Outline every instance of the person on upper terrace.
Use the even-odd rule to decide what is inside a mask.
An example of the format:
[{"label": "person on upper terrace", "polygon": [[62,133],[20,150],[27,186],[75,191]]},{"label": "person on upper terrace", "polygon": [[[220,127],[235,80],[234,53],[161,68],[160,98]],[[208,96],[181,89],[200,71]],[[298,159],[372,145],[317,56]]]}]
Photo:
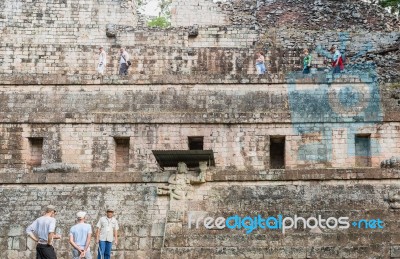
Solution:
[{"label": "person on upper terrace", "polygon": [[330,51],[332,55],[332,62],[333,74],[340,73],[343,69],[344,71],[344,64],[342,55],[338,49],[336,44],[331,46]]},{"label": "person on upper terrace", "polygon": [[97,68],[98,76],[98,78],[103,78],[105,72],[106,64],[106,56],[107,56],[105,51],[103,47],[101,47],[103,46],[99,47],[99,56]]},{"label": "person on upper terrace", "polygon": [[259,52],[257,53],[256,66],[257,74],[260,75],[265,74],[266,72],[265,59],[264,54],[263,52]]},{"label": "person on upper terrace", "polygon": [[120,60],[119,65],[120,63],[119,75],[127,75],[128,73],[128,69],[131,63],[129,60],[129,55],[124,48],[121,48],[120,51]]},{"label": "person on upper terrace", "polygon": [[309,49],[304,49],[303,52],[304,56],[303,61],[303,74],[308,74],[310,73],[312,57],[308,50]]}]

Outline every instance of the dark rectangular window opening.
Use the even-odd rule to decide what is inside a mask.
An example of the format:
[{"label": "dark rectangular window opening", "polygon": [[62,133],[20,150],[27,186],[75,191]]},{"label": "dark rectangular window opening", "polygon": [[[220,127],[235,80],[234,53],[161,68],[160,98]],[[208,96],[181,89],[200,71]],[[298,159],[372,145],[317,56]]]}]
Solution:
[{"label": "dark rectangular window opening", "polygon": [[284,169],[285,167],[285,137],[283,136],[279,136],[275,137],[270,137],[270,168],[273,169]]},{"label": "dark rectangular window opening", "polygon": [[203,150],[204,142],[203,144],[204,138],[203,136],[191,136],[193,137],[188,137],[189,150]]},{"label": "dark rectangular window opening", "polygon": [[118,138],[114,138],[115,142],[115,170],[118,172],[127,171],[129,167],[129,157],[130,139],[125,137],[122,137]]},{"label": "dark rectangular window opening", "polygon": [[356,167],[371,167],[371,141],[370,134],[357,134],[355,137],[355,163]]},{"label": "dark rectangular window opening", "polygon": [[42,164],[43,148],[43,138],[37,137],[33,137],[35,138],[28,138],[29,142],[30,153],[30,157],[28,163],[29,165],[34,166],[39,166]]}]

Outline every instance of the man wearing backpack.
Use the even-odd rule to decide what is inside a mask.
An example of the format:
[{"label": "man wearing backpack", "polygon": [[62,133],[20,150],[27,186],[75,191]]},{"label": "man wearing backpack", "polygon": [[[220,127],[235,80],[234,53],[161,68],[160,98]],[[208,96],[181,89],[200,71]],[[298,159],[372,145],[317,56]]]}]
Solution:
[{"label": "man wearing backpack", "polygon": [[332,62],[333,74],[340,73],[343,69],[344,71],[344,64],[342,55],[339,50],[338,51],[337,45],[332,45],[331,49],[330,47],[330,51],[332,54]]},{"label": "man wearing backpack", "polygon": [[131,63],[129,60],[129,55],[124,48],[121,48],[120,51],[120,60],[119,65],[120,63],[119,75],[127,75],[128,73],[128,69]]}]

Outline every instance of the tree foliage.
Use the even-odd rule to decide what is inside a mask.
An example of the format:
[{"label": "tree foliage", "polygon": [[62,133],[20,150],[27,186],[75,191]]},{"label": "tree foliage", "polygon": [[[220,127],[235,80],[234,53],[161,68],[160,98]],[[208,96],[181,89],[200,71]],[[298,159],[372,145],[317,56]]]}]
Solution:
[{"label": "tree foliage", "polygon": [[400,6],[400,0],[379,0],[379,4],[383,7],[390,8],[390,9],[392,13],[399,14]]},{"label": "tree foliage", "polygon": [[157,17],[149,21],[147,25],[150,27],[153,27],[166,28],[170,26],[170,23],[166,17],[160,16],[161,17]]},{"label": "tree foliage", "polygon": [[[139,12],[143,12],[141,13],[148,17],[147,18],[156,16],[158,17],[152,18],[153,19],[147,21],[147,25],[150,27],[154,27],[165,28],[170,27],[171,23],[170,24],[171,18],[171,13],[170,11],[172,0],[134,0],[139,8]],[[154,9],[154,6],[152,12],[145,11],[148,4],[152,4],[153,7],[154,3],[158,4],[158,8]]]}]

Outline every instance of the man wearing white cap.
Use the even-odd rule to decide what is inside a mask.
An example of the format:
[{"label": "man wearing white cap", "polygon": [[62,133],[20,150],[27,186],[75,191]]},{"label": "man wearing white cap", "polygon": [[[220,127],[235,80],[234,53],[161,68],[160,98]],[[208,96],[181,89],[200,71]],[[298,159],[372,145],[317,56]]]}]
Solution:
[{"label": "man wearing white cap", "polygon": [[90,251],[90,241],[92,233],[92,228],[90,224],[85,223],[86,212],[81,211],[76,214],[77,218],[77,224],[71,227],[69,237],[69,242],[73,247],[72,253],[73,255],[72,259],[81,259],[79,258],[93,259]]}]

